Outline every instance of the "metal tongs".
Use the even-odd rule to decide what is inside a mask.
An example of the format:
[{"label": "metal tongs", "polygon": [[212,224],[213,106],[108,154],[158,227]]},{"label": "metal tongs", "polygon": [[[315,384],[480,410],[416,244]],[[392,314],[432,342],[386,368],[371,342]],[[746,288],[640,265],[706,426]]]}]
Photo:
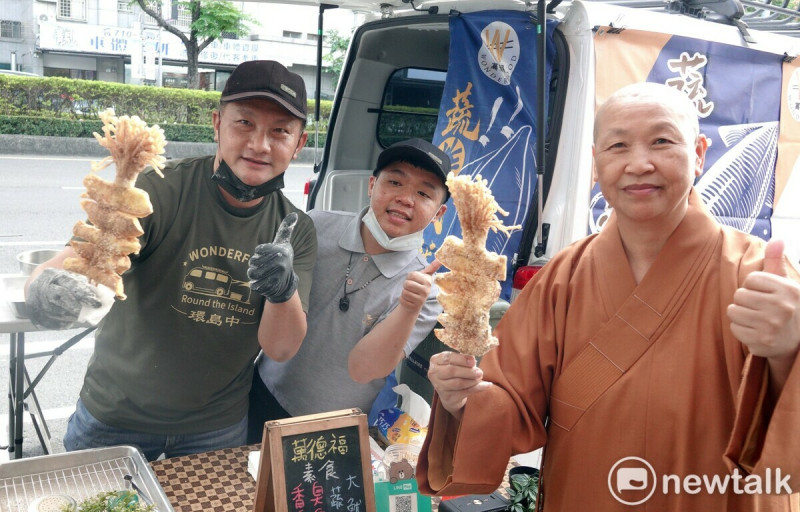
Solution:
[{"label": "metal tongs", "polygon": [[154,502],[150,498],[134,481],[132,475],[127,474],[123,477],[129,484],[134,491],[140,496],[147,506],[153,506]]}]

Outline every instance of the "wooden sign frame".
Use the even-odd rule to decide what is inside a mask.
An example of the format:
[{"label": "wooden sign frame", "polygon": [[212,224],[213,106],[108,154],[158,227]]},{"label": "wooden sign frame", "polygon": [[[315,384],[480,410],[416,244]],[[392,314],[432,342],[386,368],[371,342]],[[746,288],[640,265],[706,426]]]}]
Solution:
[{"label": "wooden sign frame", "polygon": [[375,512],[376,510],[366,415],[355,408],[266,422],[264,428],[253,512],[285,512],[287,502],[285,466],[282,441],[284,437],[307,433],[322,432],[347,427],[358,427],[358,431],[363,489],[365,500],[363,510],[367,512]]}]

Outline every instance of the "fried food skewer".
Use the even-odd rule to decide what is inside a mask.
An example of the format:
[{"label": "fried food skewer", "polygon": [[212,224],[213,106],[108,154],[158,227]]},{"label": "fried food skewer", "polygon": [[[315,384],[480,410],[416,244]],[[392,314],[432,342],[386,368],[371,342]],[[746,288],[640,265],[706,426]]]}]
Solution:
[{"label": "fried food skewer", "polygon": [[521,226],[504,226],[495,213],[507,214],[496,202],[484,179],[479,175],[473,180],[469,175],[457,176],[449,172],[446,183],[451,194],[462,229],[463,240],[451,235],[447,237],[434,255],[451,271],[437,275],[436,282],[440,289],[438,299],[444,310],[437,318],[444,328],[433,331],[442,342],[460,352],[480,357],[499,343],[492,334],[489,319],[490,308],[499,297],[500,289],[499,281],[505,279],[506,269],[506,256],[487,251],[485,247],[489,230],[501,231],[507,235]]},{"label": "fried food skewer", "polygon": [[[103,123],[103,135],[93,133],[99,144],[109,150],[110,155],[99,162],[92,162],[92,171],[83,181],[87,191],[82,197],[81,205],[92,225],[80,221],[73,227],[73,235],[82,239],[69,242],[79,256],[65,259],[64,269],[86,275],[92,282],[109,287],[118,299],[125,300],[121,274],[130,267],[129,253],[138,253],[140,245],[137,239],[143,232],[139,219],[151,214],[153,210],[147,193],[134,186],[137,175],[149,165],[161,176],[165,160],[163,155],[166,142],[163,131],[156,125],[150,127],[138,117],[117,116],[109,109],[99,115]],[[117,167],[114,182],[104,180],[95,174],[113,163]]]}]

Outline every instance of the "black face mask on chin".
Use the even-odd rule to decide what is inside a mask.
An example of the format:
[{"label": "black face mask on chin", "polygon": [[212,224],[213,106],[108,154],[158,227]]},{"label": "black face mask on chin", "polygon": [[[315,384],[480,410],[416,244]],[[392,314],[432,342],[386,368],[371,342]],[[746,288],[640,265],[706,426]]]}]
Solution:
[{"label": "black face mask on chin", "polygon": [[236,176],[224,160],[220,160],[220,164],[212,176],[212,180],[234,197],[237,201],[244,202],[248,202],[265,196],[284,187],[283,173],[258,186],[251,186],[244,183]]}]

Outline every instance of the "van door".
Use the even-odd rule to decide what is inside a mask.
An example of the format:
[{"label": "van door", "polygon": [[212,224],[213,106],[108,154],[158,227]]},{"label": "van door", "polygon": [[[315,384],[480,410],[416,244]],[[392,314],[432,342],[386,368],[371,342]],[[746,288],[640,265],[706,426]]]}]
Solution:
[{"label": "van door", "polygon": [[357,211],[367,204],[367,184],[380,152],[396,140],[413,137],[431,140],[436,123],[449,56],[448,15],[431,15],[388,19],[363,24],[354,32],[339,82],[328,128],[328,134],[316,184],[309,197],[308,208]]},{"label": "van door", "polygon": [[[537,101],[541,90],[536,82],[538,25],[531,12],[494,10],[445,16],[437,15],[407,17],[366,23],[354,35],[331,116],[328,138],[316,187],[311,194],[308,207],[357,211],[367,204],[366,183],[381,150],[399,140],[418,136],[437,144],[451,155],[454,172],[468,172],[486,179],[501,208],[510,213],[505,225],[536,225],[537,141]],[[564,40],[555,30],[556,22],[550,22],[548,29],[548,60],[545,91],[550,113],[559,111],[558,104],[563,101],[563,91],[553,85],[568,67]],[[492,232],[488,248],[508,257],[507,278],[500,297],[510,299],[511,277],[524,234],[521,229],[509,236]],[[430,258],[447,235],[461,235],[459,222],[451,202],[444,219],[426,229],[424,250]],[[548,115],[546,137],[559,133],[560,115]]]}]

